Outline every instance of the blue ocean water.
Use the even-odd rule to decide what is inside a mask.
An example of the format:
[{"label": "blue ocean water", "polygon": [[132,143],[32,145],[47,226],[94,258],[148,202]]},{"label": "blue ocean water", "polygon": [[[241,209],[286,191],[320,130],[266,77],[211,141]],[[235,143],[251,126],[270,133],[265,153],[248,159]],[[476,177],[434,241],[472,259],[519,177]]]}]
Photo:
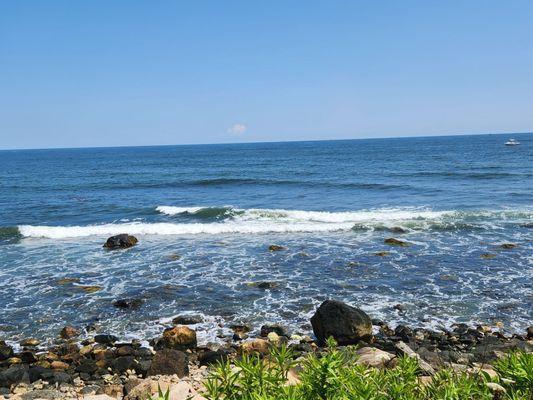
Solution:
[{"label": "blue ocean water", "polygon": [[[507,331],[520,331],[531,324],[533,297],[533,134],[514,135],[523,144],[512,147],[503,146],[509,136],[497,135],[219,145],[8,151],[0,151],[0,338],[14,340],[27,335],[51,340],[63,325],[89,326],[127,338],[155,336],[174,315],[200,314],[205,322],[197,326],[202,342],[230,336],[228,324],[245,321],[257,328],[263,323],[276,322],[289,326],[294,332],[310,333],[308,319],[317,305],[327,297],[347,301],[388,322],[436,328],[458,322],[493,324],[501,321]],[[140,238],[138,246],[124,251],[107,251],[101,247],[108,235],[128,232]],[[124,311],[113,307],[113,300],[136,297],[144,302],[138,309]],[[408,247],[390,247],[383,241],[391,236],[411,243]],[[284,251],[268,252],[270,243],[287,247]],[[501,249],[503,243],[517,243],[516,249]],[[402,303],[403,312],[393,307]]]}]

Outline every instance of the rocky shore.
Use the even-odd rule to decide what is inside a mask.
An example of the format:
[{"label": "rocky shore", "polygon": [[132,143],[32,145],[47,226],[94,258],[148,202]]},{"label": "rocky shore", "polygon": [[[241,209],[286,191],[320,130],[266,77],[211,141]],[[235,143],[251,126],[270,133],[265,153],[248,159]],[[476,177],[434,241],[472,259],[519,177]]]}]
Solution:
[{"label": "rocky shore", "polygon": [[[495,373],[490,364],[510,350],[518,349],[528,352],[533,351],[533,326],[523,334],[505,335],[501,333],[499,327],[456,325],[451,330],[433,331],[400,325],[392,329],[384,321],[373,320],[361,310],[340,302],[328,300],[317,309],[311,321],[315,338],[291,332],[281,325],[265,325],[260,328],[258,337],[248,337],[253,327],[242,325],[232,325],[233,335],[225,345],[216,344],[198,345],[195,330],[191,328],[197,321],[188,317],[179,317],[157,338],[149,340],[150,346],[143,346],[140,341],[122,342],[112,334],[101,334],[81,340],[83,329],[67,326],[62,330],[53,345],[42,347],[37,339],[27,338],[15,348],[0,340],[0,399],[26,400],[35,399],[116,399],[145,400],[160,387],[164,390],[169,389],[173,400],[192,398],[197,400],[202,399],[203,383],[208,374],[210,366],[219,361],[237,358],[246,353],[267,354],[271,346],[288,345],[297,359],[310,353],[322,353],[327,338],[333,337],[340,348],[357,345],[358,362],[371,367],[384,368],[394,365],[398,356],[406,355],[417,360],[420,368],[429,379],[438,370],[445,367],[458,371]],[[290,376],[290,380],[298,381],[297,368]]]}]

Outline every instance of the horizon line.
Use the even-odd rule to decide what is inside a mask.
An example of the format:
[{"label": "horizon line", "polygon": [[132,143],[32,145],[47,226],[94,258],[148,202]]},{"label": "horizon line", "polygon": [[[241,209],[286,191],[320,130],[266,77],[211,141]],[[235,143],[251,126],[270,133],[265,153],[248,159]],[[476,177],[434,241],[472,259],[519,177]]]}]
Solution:
[{"label": "horizon line", "polygon": [[189,146],[207,146],[228,145],[251,144],[265,144],[270,143],[275,144],[279,143],[320,142],[342,141],[365,140],[401,139],[412,138],[448,137],[457,136],[475,136],[498,135],[515,135],[532,134],[533,131],[522,131],[520,132],[501,132],[479,133],[453,133],[429,135],[386,136],[378,137],[368,137],[328,139],[279,140],[250,141],[232,142],[193,143],[169,144],[137,145],[91,146],[69,147],[55,147],[15,148],[0,148],[0,152],[7,151],[33,151],[56,150],[70,150],[93,149],[135,148],[166,147]]}]

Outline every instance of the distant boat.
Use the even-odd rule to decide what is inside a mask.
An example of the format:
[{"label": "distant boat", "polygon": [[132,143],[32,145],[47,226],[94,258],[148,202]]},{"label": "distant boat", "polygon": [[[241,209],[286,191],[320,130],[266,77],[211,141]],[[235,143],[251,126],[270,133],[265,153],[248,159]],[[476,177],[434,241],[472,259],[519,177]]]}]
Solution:
[{"label": "distant boat", "polygon": [[511,138],[512,139],[510,139],[506,142],[505,143],[506,146],[513,146],[520,145],[520,142],[516,140]]}]

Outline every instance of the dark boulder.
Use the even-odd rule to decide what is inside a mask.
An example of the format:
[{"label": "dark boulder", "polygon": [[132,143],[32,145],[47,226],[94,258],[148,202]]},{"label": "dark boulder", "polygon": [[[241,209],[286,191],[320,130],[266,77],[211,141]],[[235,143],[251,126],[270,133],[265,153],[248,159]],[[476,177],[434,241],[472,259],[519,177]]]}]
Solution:
[{"label": "dark boulder", "polygon": [[173,319],[172,322],[175,325],[192,325],[200,323],[204,322],[203,321],[203,319],[199,316],[195,316],[186,315],[182,316],[178,316]]},{"label": "dark boulder", "polygon": [[22,382],[26,383],[30,383],[28,371],[28,367],[22,364],[14,364],[4,371],[0,372],[0,387],[9,387],[14,384]]},{"label": "dark boulder", "polygon": [[355,344],[361,340],[369,340],[372,336],[372,323],[370,318],[366,313],[359,309],[348,305],[339,301],[331,300],[327,300],[321,304],[311,319],[314,334],[317,338],[319,345],[324,345],[327,338],[333,337],[339,345]]},{"label": "dark boulder", "polygon": [[533,326],[531,326],[527,328],[527,339],[530,340],[528,339],[533,339]]},{"label": "dark boulder", "polygon": [[181,378],[188,375],[189,372],[188,367],[188,357],[184,352],[172,349],[163,349],[158,351],[157,351],[153,359],[150,367],[148,371],[148,375],[171,375],[176,374]]},{"label": "dark boulder", "polygon": [[43,367],[38,365],[36,365],[29,368],[29,379],[31,383],[40,380],[50,381],[53,377],[54,375],[54,371],[48,368]]},{"label": "dark boulder", "polygon": [[215,364],[221,362],[225,362],[228,358],[232,351],[225,349],[220,349],[215,351],[210,350],[203,352],[198,355],[198,361],[201,366]]},{"label": "dark boulder", "polygon": [[113,302],[114,307],[126,310],[134,310],[140,308],[143,303],[144,302],[140,299],[132,298],[128,299],[120,299]]},{"label": "dark boulder", "polygon": [[279,251],[286,250],[286,247],[279,245],[273,244],[268,247],[269,252],[270,251]]},{"label": "dark boulder", "polygon": [[113,345],[118,339],[116,336],[108,334],[99,334],[94,337],[95,342],[106,345]]},{"label": "dark boulder", "polygon": [[110,249],[128,248],[133,246],[138,243],[138,239],[132,235],[124,234],[118,234],[120,235],[113,236],[107,239],[107,240],[103,247]]},{"label": "dark boulder", "polygon": [[136,370],[137,363],[134,357],[132,356],[122,356],[117,358],[112,361],[112,369],[117,372],[121,374],[124,374],[128,369],[132,370]]},{"label": "dark boulder", "polygon": [[384,240],[384,243],[389,245],[394,246],[406,247],[410,245],[410,243],[398,239],[392,238],[388,238]]},{"label": "dark boulder", "polygon": [[8,346],[4,341],[0,341],[0,361],[2,361],[6,360],[11,357],[13,357],[14,353],[12,347]]},{"label": "dark boulder", "polygon": [[282,326],[278,324],[274,324],[270,325],[265,325],[261,326],[260,331],[260,335],[263,337],[267,337],[269,333],[273,332],[280,336],[289,336],[286,329]]}]

